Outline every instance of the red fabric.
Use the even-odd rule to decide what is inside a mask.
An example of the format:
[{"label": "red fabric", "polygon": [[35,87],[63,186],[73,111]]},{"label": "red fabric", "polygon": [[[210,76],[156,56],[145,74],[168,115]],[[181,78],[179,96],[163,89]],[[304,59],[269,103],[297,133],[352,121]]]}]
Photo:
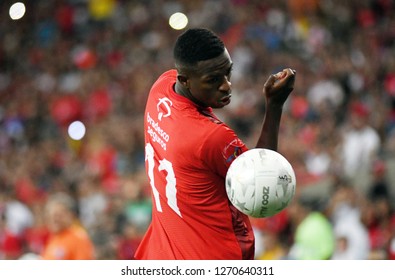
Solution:
[{"label": "red fabric", "polygon": [[95,151],[87,152],[86,159],[86,163],[89,169],[92,173],[97,175],[101,182],[106,192],[111,193],[116,193],[118,190],[119,184],[119,177],[117,173],[116,164],[116,160],[117,156],[116,152],[112,147],[108,146],[104,146]]},{"label": "red fabric", "polygon": [[36,201],[40,199],[41,195],[40,191],[38,189],[30,179],[26,178],[18,178],[15,183],[15,187],[16,197],[22,202],[28,205],[30,205]]},{"label": "red fabric", "polygon": [[368,9],[361,9],[361,10],[357,12],[357,19],[360,26],[366,28],[371,26],[375,24],[376,23],[376,19],[374,14],[372,10]]},{"label": "red fabric", "polygon": [[71,95],[66,95],[58,97],[51,105],[50,110],[51,114],[54,119],[59,125],[64,127],[68,126],[71,122],[76,120],[80,120],[82,116],[82,102],[77,96],[70,94]]},{"label": "red fabric", "polygon": [[351,113],[361,117],[365,117],[369,115],[369,109],[366,105],[361,102],[355,102],[351,104]]},{"label": "red fabric", "polygon": [[50,234],[48,228],[44,226],[40,227],[36,227],[30,228],[25,231],[25,239],[26,245],[30,252],[37,254],[41,254],[49,238]]},{"label": "red fabric", "polygon": [[74,56],[73,60],[76,66],[82,70],[85,70],[93,68],[95,65],[96,67],[97,59],[96,54],[92,51],[88,49],[81,49],[83,50],[79,50]]},{"label": "red fabric", "polygon": [[391,96],[395,97],[395,74],[393,73],[388,73],[386,77],[385,76],[384,85],[385,89],[387,93]]},{"label": "red fabric", "polygon": [[132,260],[134,259],[134,255],[141,240],[136,238],[123,238],[119,240],[117,248],[117,259],[122,260]]},{"label": "red fabric", "polygon": [[110,112],[112,104],[108,91],[104,89],[101,89],[94,91],[90,94],[86,103],[85,106],[87,113],[86,113],[88,118],[94,121],[100,120],[101,119],[107,116]]},{"label": "red fabric", "polygon": [[6,259],[16,259],[23,253],[22,248],[22,239],[19,237],[6,230],[1,233],[0,231],[0,251],[2,251],[5,256]]},{"label": "red fabric", "polygon": [[59,7],[56,12],[56,18],[59,26],[62,31],[66,33],[71,33],[73,29],[74,14],[74,10],[72,6],[66,4]]},{"label": "red fabric", "polygon": [[292,116],[296,118],[301,119],[305,118],[307,114],[309,109],[309,105],[307,100],[306,99],[306,98],[299,96],[294,96],[291,100],[291,112]]},{"label": "red fabric", "polygon": [[222,38],[229,51],[232,51],[235,47],[240,41],[243,37],[245,29],[245,28],[244,24],[235,24],[229,28],[223,35],[222,33]]},{"label": "red fabric", "polygon": [[119,66],[119,65],[122,61],[124,58],[123,54],[119,51],[112,51],[114,52],[110,52],[106,57],[106,61],[107,65],[111,67],[111,68],[115,68]]}]

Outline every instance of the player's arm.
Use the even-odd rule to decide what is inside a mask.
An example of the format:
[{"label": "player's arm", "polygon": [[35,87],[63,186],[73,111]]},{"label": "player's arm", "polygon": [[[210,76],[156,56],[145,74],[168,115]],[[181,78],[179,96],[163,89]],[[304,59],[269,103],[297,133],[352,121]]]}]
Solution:
[{"label": "player's arm", "polygon": [[277,151],[279,130],[283,106],[289,95],[293,91],[296,71],[288,68],[276,74],[271,75],[264,84],[263,93],[265,98],[266,106],[265,114],[260,135],[256,145],[257,148],[265,148]]}]

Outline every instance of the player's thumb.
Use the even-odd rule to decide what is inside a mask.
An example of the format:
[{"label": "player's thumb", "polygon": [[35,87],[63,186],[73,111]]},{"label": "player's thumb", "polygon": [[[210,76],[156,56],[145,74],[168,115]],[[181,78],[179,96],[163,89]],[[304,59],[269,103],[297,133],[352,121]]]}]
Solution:
[{"label": "player's thumb", "polygon": [[274,84],[276,80],[276,78],[275,74],[271,74],[273,75],[270,75],[268,79],[266,81],[264,85],[264,89],[268,89],[272,87]]}]

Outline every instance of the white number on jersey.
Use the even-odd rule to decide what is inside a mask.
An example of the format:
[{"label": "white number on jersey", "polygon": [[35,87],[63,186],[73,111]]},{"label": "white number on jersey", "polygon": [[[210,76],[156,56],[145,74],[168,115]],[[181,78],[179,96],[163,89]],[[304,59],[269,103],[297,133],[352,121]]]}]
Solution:
[{"label": "white number on jersey", "polygon": [[[166,192],[167,203],[171,209],[177,213],[181,218],[182,216],[177,204],[177,200],[176,196],[177,192],[176,185],[176,179],[172,165],[172,163],[166,159],[161,159],[163,160],[159,160],[159,164],[158,171],[167,171],[166,180],[166,184],[165,188]],[[158,190],[155,185],[154,170],[155,166],[154,155],[154,150],[151,144],[147,142],[145,149],[146,157],[145,155],[145,160],[148,161],[148,175],[150,180],[150,184],[152,189],[156,207],[158,212],[163,212],[159,197],[160,195]]]}]

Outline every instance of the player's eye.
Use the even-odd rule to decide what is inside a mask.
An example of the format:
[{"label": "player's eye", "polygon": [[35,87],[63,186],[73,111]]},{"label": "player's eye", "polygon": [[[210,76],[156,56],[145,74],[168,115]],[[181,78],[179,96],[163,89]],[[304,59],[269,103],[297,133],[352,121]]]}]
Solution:
[{"label": "player's eye", "polygon": [[233,69],[233,64],[229,69],[226,75],[228,79],[228,81],[231,77]]},{"label": "player's eye", "polygon": [[231,77],[233,68],[231,67],[227,73],[226,75],[228,79],[228,81]]},{"label": "player's eye", "polygon": [[213,76],[207,79],[207,81],[208,83],[213,84],[220,82],[220,77],[218,76]]}]

